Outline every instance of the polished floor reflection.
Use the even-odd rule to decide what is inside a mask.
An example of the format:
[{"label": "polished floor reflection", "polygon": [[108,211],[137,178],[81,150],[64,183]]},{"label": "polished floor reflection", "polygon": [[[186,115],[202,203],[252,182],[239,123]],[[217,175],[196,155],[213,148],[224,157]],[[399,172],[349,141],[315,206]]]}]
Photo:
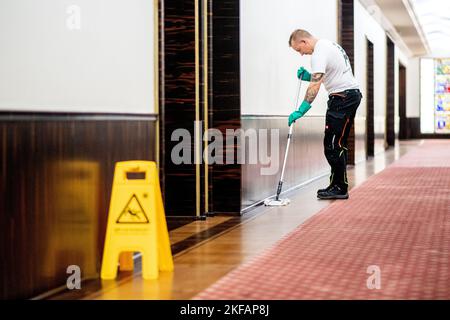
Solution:
[{"label": "polished floor reflection", "polygon": [[[139,271],[139,258],[137,260],[135,273],[122,273],[115,281],[95,281],[78,292],[69,292],[55,295],[49,298],[56,299],[190,299],[241,264],[248,261],[272,245],[299,225],[333,201],[316,200],[316,190],[328,184],[328,177],[323,177],[286,195],[291,199],[291,203],[288,207],[274,208],[259,207],[241,218],[231,217],[212,217],[202,221],[196,221],[170,231],[170,236],[173,248],[179,248],[174,251],[175,272],[171,273],[161,273],[159,280],[143,280]],[[421,141],[403,142],[385,152],[377,154],[376,156],[349,169],[348,176],[351,187],[357,186],[364,182],[368,177],[381,171],[407,152],[419,145]]]}]

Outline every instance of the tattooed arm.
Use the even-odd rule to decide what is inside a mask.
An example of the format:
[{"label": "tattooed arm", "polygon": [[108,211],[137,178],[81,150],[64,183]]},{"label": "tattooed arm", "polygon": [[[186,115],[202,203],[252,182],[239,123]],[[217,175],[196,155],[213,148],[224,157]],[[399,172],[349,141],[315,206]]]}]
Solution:
[{"label": "tattooed arm", "polygon": [[314,100],[317,95],[320,88],[321,82],[322,84],[324,73],[316,73],[311,76],[311,80],[304,100],[297,111],[295,111],[289,116],[288,125],[291,126],[293,122],[302,117],[311,108],[311,104]]},{"label": "tattooed arm", "polygon": [[316,73],[312,74],[310,83],[305,96],[305,100],[309,103],[311,104],[313,102],[317,95],[319,91],[320,87],[322,83],[324,74],[322,73]]}]

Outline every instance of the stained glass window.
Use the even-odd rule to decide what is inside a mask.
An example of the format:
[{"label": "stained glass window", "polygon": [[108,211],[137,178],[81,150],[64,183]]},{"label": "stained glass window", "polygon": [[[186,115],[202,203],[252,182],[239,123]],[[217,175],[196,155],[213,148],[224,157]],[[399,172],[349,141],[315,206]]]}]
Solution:
[{"label": "stained glass window", "polygon": [[450,59],[435,59],[435,108],[434,112],[435,118],[435,133],[450,133]]}]

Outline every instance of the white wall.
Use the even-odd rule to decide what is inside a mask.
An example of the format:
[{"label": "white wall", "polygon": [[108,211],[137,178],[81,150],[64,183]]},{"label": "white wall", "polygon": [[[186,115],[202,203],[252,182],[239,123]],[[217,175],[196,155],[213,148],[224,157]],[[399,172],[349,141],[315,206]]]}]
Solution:
[{"label": "white wall", "polygon": [[412,58],[408,60],[407,79],[407,108],[406,113],[407,117],[420,117],[420,58]]},{"label": "white wall", "polygon": [[[154,4],[152,0],[39,0],[0,0],[0,110],[39,111],[130,113],[155,113],[154,98]],[[80,8],[79,23],[77,11],[67,11],[72,4]]]},{"label": "white wall", "polygon": [[[310,70],[310,57],[302,56],[289,47],[288,42],[291,32],[298,28],[306,29],[318,38],[325,38],[336,41],[337,37],[337,0],[327,0],[314,1],[306,0],[283,0],[282,4],[275,0],[245,0],[240,2],[241,26],[241,110],[242,114],[265,115],[288,115],[299,106],[294,106],[297,86],[296,72],[301,65]],[[327,95],[323,87],[307,116],[316,115],[325,116]],[[303,82],[300,101],[303,99],[308,83]]]},{"label": "white wall", "polygon": [[419,105],[420,123],[421,133],[435,133],[435,63],[434,59],[425,58],[423,59],[418,59],[419,63],[419,74],[418,79],[420,79],[418,103]]},{"label": "white wall", "polygon": [[367,39],[373,43],[374,47],[374,105],[375,127],[375,133],[385,133],[386,97],[386,54],[387,50],[386,41],[386,35],[383,29],[358,1],[355,1],[355,68],[354,72],[356,78],[360,84],[363,95],[363,99],[357,113],[361,117],[366,117],[367,100],[366,102],[367,90],[366,86],[367,82]]}]

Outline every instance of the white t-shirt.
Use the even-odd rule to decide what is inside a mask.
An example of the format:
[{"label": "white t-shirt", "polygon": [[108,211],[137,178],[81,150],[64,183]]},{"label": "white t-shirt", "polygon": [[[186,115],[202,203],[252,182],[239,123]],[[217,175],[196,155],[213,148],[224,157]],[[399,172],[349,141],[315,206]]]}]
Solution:
[{"label": "white t-shirt", "polygon": [[359,85],[353,75],[349,58],[341,46],[329,40],[321,39],[317,41],[313,54],[312,55],[311,63],[312,69],[311,73],[324,73],[323,83],[329,94],[340,92],[350,89],[359,89]]}]

